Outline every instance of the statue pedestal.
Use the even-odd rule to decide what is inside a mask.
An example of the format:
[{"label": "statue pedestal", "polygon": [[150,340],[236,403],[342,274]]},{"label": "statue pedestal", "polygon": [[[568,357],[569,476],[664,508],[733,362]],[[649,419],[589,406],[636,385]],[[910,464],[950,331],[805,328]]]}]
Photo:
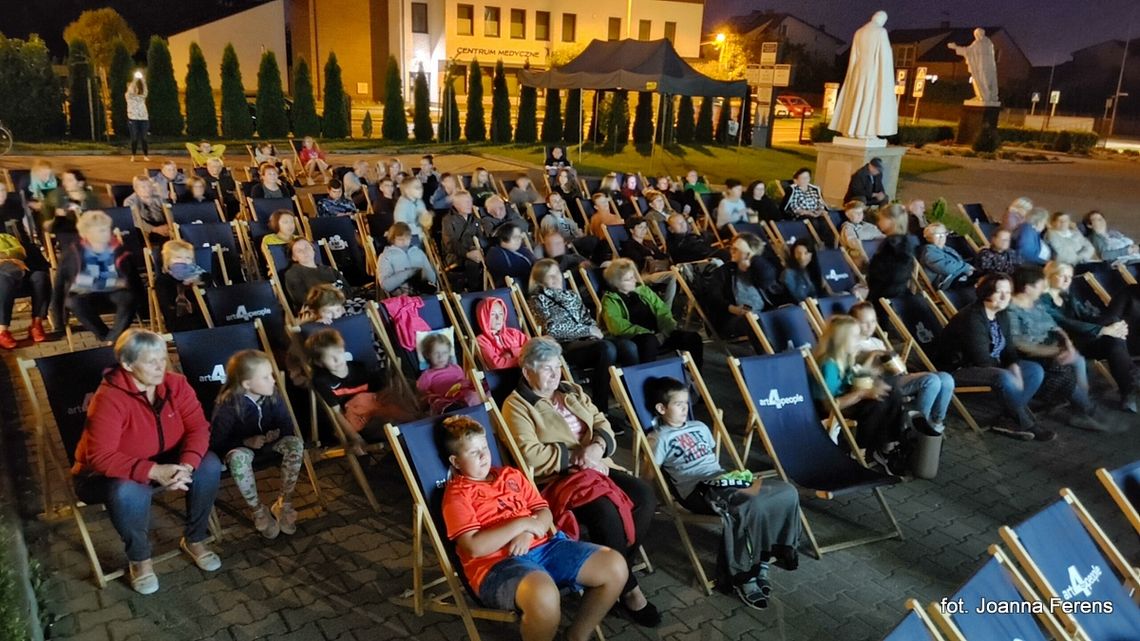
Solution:
[{"label": "statue pedestal", "polygon": [[901,160],[906,151],[906,146],[857,146],[849,144],[816,143],[817,155],[817,163],[813,178],[820,188],[825,199],[831,207],[841,207],[852,174],[875,157],[881,158],[883,165],[883,182],[886,193],[892,199],[897,198],[897,189]]},{"label": "statue pedestal", "polygon": [[972,144],[981,130],[986,127],[997,128],[1001,108],[999,103],[986,104],[976,101],[968,101],[963,104],[955,143],[967,145]]}]

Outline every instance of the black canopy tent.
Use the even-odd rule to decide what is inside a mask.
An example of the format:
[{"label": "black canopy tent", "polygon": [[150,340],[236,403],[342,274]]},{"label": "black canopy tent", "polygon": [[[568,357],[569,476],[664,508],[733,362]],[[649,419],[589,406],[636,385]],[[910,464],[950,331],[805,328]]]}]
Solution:
[{"label": "black canopy tent", "polygon": [[[662,94],[662,99],[677,95],[712,97],[747,97],[748,86],[745,80],[722,81],[711,78],[695,70],[679,56],[669,40],[665,39],[646,41],[627,39],[616,41],[593,40],[574,60],[560,67],[544,71],[521,70],[517,75],[522,85],[546,89],[575,89],[648,91]],[[583,111],[579,109],[580,129]],[[581,153],[581,142],[579,142],[579,157]]]}]

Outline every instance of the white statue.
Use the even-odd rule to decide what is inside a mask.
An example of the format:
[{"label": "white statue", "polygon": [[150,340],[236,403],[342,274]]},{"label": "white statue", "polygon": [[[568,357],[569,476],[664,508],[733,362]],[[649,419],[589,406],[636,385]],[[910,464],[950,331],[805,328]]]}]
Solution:
[{"label": "white statue", "polygon": [[877,11],[869,22],[856,31],[853,38],[846,77],[840,90],[829,127],[843,136],[834,140],[838,144],[869,146],[885,146],[885,141],[878,137],[897,134],[898,113],[895,95],[895,77],[893,56],[885,24],[888,16],[884,11]]},{"label": "white statue", "polygon": [[966,103],[993,106],[1000,105],[997,78],[994,47],[992,42],[986,35],[984,29],[976,28],[973,32],[975,38],[973,42],[965,46],[949,43],[948,47],[964,58],[971,76],[971,82],[976,96]]}]

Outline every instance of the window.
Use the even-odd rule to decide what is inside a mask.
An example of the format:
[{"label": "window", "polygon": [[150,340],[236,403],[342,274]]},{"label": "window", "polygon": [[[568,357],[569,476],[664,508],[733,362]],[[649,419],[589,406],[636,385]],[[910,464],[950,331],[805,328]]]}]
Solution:
[{"label": "window", "polygon": [[576,14],[565,13],[562,17],[562,42],[576,42]]},{"label": "window", "polygon": [[544,11],[536,11],[536,21],[534,34],[536,40],[547,41],[551,41],[550,30],[550,12]]},{"label": "window", "polygon": [[665,22],[664,31],[664,37],[671,42],[675,42],[676,30],[676,22]]},{"label": "window", "polygon": [[428,7],[427,3],[421,2],[411,2],[411,12],[412,32],[425,34],[428,33],[428,15],[427,13]]},{"label": "window", "polygon": [[493,7],[489,6],[484,8],[484,35],[487,37],[500,37],[500,21],[501,11],[499,7]]},{"label": "window", "polygon": [[647,41],[651,39],[651,20],[639,20],[639,31],[638,40]]},{"label": "window", "polygon": [[622,39],[621,18],[611,17],[608,22],[608,40],[613,41]]},{"label": "window", "polygon": [[526,10],[522,9],[511,9],[511,14],[510,37],[513,39],[526,39]]},{"label": "window", "polygon": [[913,67],[915,63],[916,45],[912,44],[900,45],[895,48],[895,64],[896,68],[909,68]]},{"label": "window", "polygon": [[474,34],[473,23],[474,25],[474,6],[467,4],[459,4],[457,7],[457,35],[470,36]]}]

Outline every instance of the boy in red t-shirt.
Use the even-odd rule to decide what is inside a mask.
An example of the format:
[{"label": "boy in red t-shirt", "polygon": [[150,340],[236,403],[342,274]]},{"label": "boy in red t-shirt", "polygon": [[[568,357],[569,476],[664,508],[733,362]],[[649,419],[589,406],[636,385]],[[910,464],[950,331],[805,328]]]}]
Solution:
[{"label": "boy in red t-shirt", "polygon": [[556,635],[561,616],[560,587],[585,588],[578,616],[565,633],[568,641],[585,641],[619,597],[628,575],[624,558],[612,549],[573,540],[552,529],[552,516],[547,503],[524,474],[512,467],[491,468],[491,457],[483,426],[470,418],[461,416],[445,419],[443,441],[453,470],[444,492],[442,508],[448,538],[456,544],[464,575],[484,606],[521,611],[520,632],[524,641],[551,641]]}]

